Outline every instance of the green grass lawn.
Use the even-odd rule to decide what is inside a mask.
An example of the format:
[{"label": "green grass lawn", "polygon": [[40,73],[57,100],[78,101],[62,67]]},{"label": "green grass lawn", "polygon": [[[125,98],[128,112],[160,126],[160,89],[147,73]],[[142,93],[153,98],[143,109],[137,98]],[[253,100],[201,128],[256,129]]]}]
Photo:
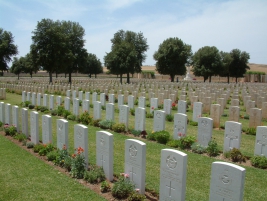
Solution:
[{"label": "green grass lawn", "polygon": [[[209,190],[211,170],[211,165],[213,161],[219,161],[214,158],[211,158],[186,151],[182,151],[188,155],[186,194],[186,200],[190,201],[201,200],[208,200],[209,196]],[[266,187],[267,175],[267,171],[250,167],[244,167],[246,170],[245,187],[244,200],[248,201],[261,200],[265,200],[267,196]],[[149,141],[142,139],[147,145],[146,166],[146,188],[159,192],[159,178],[160,156],[161,149],[168,148],[168,146]],[[110,131],[114,134],[114,173],[117,174],[124,172],[124,147],[125,139],[134,138]],[[96,158],[96,132],[102,129],[90,126],[88,127],[89,133],[88,139],[89,147],[89,162],[95,164]],[[241,151],[246,155],[253,156],[254,150],[255,136],[251,136],[243,134],[241,142]],[[71,152],[73,151],[74,141],[74,126],[77,122],[69,121],[69,143]],[[21,96],[13,94],[7,93],[7,99],[3,101],[13,105],[21,103]],[[224,130],[213,130],[213,136],[216,140],[221,148],[223,147]],[[53,117],[52,120],[53,144],[56,145],[56,119],[59,117]],[[187,135],[197,136],[197,127],[188,125]],[[146,118],[146,130],[152,131],[153,123],[153,119]],[[166,122],[166,130],[172,133],[173,131],[173,122]],[[134,116],[129,115],[129,127],[134,129]],[[241,119],[242,127],[248,127],[248,120]],[[43,174],[45,178],[50,171],[40,171],[39,174]],[[24,163],[16,163],[21,168],[25,168],[25,160]],[[228,117],[221,117],[221,123],[224,123]],[[188,111],[187,116],[191,119],[193,113]],[[118,113],[115,113],[115,121],[118,122]],[[52,188],[47,189],[47,195],[54,189]],[[105,111],[102,111],[102,118],[105,119]],[[41,124],[41,117],[42,113],[40,113],[39,122]],[[90,108],[90,114],[94,113],[93,112],[92,108]],[[263,122],[263,125],[267,125],[267,122]],[[41,136],[41,126],[40,127],[40,140]],[[172,111],[173,115],[176,111]],[[32,184],[36,184],[33,180]],[[1,173],[5,173],[2,170]],[[40,184],[41,186],[45,184]]]},{"label": "green grass lawn", "polygon": [[64,200],[93,200],[100,201],[105,199],[89,189],[80,184],[76,181],[60,172],[33,155],[19,147],[1,135],[0,136],[0,151],[1,155],[0,160],[0,201],[15,200],[55,200],[61,201]]}]

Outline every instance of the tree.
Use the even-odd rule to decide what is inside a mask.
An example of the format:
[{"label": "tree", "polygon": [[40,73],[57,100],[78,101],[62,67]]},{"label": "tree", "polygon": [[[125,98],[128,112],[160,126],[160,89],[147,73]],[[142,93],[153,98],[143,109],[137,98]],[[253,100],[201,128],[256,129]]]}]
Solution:
[{"label": "tree", "polygon": [[164,40],[162,44],[159,45],[158,51],[155,52],[153,56],[156,61],[156,69],[160,74],[169,75],[170,75],[172,83],[174,80],[175,75],[185,75],[186,71],[186,65],[189,64],[189,60],[192,55],[191,46],[186,44],[180,39],[175,37],[176,38],[171,38]]},{"label": "tree", "polygon": [[18,54],[18,50],[16,45],[14,43],[14,37],[13,37],[11,32],[4,31],[1,27],[0,29],[0,69],[2,72],[8,70],[8,66],[7,64],[11,61],[11,57],[16,55]]},{"label": "tree", "polygon": [[122,85],[122,75],[131,73],[135,70],[132,67],[135,65],[136,61],[137,53],[134,48],[132,44],[125,41],[119,45],[114,48],[113,49],[109,54],[108,52],[104,58],[105,64],[105,65],[112,75],[113,74],[120,75],[120,82]]},{"label": "tree", "polygon": [[231,58],[232,58],[231,62],[229,66],[230,76],[236,78],[236,83],[238,77],[244,77],[245,72],[246,74],[247,69],[251,69],[250,68],[247,64],[248,64],[248,60],[250,59],[250,55],[246,52],[244,51],[242,52],[238,49],[233,49],[230,53]]},{"label": "tree", "polygon": [[222,68],[219,73],[219,76],[223,77],[227,77],[227,81],[229,84],[230,78],[230,65],[232,61],[232,57],[231,57],[230,53],[226,52],[221,52],[223,51],[220,52],[222,63]]},{"label": "tree", "polygon": [[19,79],[19,74],[23,72],[25,68],[25,58],[23,57],[17,58],[19,57],[14,57],[13,60],[12,65],[10,69],[10,72],[15,74],[18,75],[18,81]]},{"label": "tree", "polygon": [[32,54],[30,53],[28,53],[25,57],[25,66],[24,71],[25,73],[29,73],[32,79],[32,74],[34,73],[38,73],[36,72],[40,69],[39,68],[38,64],[34,61],[34,58]]},{"label": "tree", "polygon": [[[147,51],[148,47],[147,43],[147,39],[144,38],[143,33],[136,33],[131,31],[127,31],[119,30],[119,31],[115,33],[113,39],[111,39],[112,45],[111,51],[115,51],[117,55],[120,51],[118,50],[127,49],[128,53],[132,54],[127,57],[126,55],[122,55],[124,59],[130,59],[130,61],[124,60],[122,60],[118,63],[122,64],[117,68],[126,74],[127,74],[127,83],[131,82],[130,81],[130,73],[132,74],[136,72],[140,74],[141,70],[142,62],[144,62],[146,58],[145,52]],[[122,76],[121,72],[119,72],[115,70],[116,66],[113,67],[113,72],[115,71]],[[131,51],[127,48],[131,47],[132,49]],[[126,69],[121,69],[124,67]],[[122,46],[121,48],[118,46]]]},{"label": "tree", "polygon": [[36,62],[35,64],[39,66],[42,66],[44,70],[46,70],[49,74],[49,82],[52,82],[52,73],[55,72],[62,62],[62,57],[63,57],[62,53],[64,49],[64,35],[61,30],[61,25],[60,21],[58,21],[54,22],[53,20],[49,19],[42,19],[41,21],[37,23],[37,27],[36,28],[33,32],[31,50],[32,59]]},{"label": "tree", "polygon": [[88,53],[86,63],[85,65],[81,70],[82,73],[89,74],[90,79],[91,77],[92,76],[90,75],[95,74],[95,78],[97,74],[103,73],[103,69],[102,65],[100,61],[96,56],[95,54]]},{"label": "tree", "polygon": [[213,47],[207,46],[201,48],[193,55],[192,60],[193,69],[192,70],[195,76],[203,76],[204,80],[204,83],[209,77],[209,82],[211,82],[211,76],[218,75],[222,66],[221,56],[218,49],[216,47],[212,46]]}]

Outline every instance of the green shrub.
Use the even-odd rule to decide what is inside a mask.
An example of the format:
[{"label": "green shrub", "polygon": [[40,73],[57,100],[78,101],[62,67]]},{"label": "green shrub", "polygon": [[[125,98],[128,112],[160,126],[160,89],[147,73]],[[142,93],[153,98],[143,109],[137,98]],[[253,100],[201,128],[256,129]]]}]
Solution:
[{"label": "green shrub", "polygon": [[249,119],[249,115],[244,115],[244,119],[250,120]]},{"label": "green shrub", "polygon": [[47,107],[43,106],[41,106],[40,109],[41,112],[49,111]]},{"label": "green shrub", "polygon": [[170,122],[173,122],[174,118],[175,117],[171,114],[167,114],[166,116],[166,120]]},{"label": "green shrub", "polygon": [[67,110],[64,110],[62,116],[63,114],[63,116],[66,120],[68,116],[71,115],[71,112]]},{"label": "green shrub", "polygon": [[34,143],[32,142],[27,142],[26,145],[27,149],[28,147],[29,149],[34,147]]},{"label": "green shrub", "polygon": [[56,148],[50,143],[46,145],[44,144],[42,149],[40,151],[39,149],[39,154],[40,156],[44,156],[48,154],[50,152],[54,150]]},{"label": "green shrub", "polygon": [[146,196],[141,194],[138,193],[140,192],[135,191],[133,192],[132,192],[128,198],[128,201],[145,201],[146,200]]},{"label": "green shrub", "polygon": [[158,107],[158,109],[163,109],[164,105],[163,107],[163,104],[159,104]]},{"label": "green shrub", "polygon": [[100,127],[99,121],[100,123],[101,119],[97,119],[92,121],[92,125],[95,127]]},{"label": "green shrub", "polygon": [[169,141],[170,137],[170,136],[169,132],[165,131],[158,131],[156,132],[155,133],[155,138],[157,142],[161,144],[165,144]]},{"label": "green shrub", "polygon": [[118,133],[125,132],[126,128],[124,123],[117,123],[112,126],[112,130]]},{"label": "green shrub", "polygon": [[72,155],[73,159],[72,159],[70,175],[75,178],[80,179],[84,177],[85,169],[85,158],[83,152],[84,151],[83,148],[79,147],[77,149],[77,154],[74,154]]},{"label": "green shrub", "polygon": [[103,120],[99,122],[99,126],[104,129],[111,129],[112,127],[115,123],[113,120]]},{"label": "green shrub", "polygon": [[141,131],[139,130],[134,130],[134,129],[130,131],[134,136],[139,137],[141,135]]},{"label": "green shrub", "polygon": [[84,178],[87,182],[92,183],[92,184],[101,182],[105,180],[105,175],[104,171],[102,167],[100,167],[94,166],[90,168],[90,171],[86,171],[84,175]]},{"label": "green shrub", "polygon": [[71,114],[67,116],[67,119],[73,121],[77,120],[76,119],[76,116],[72,114]]},{"label": "green shrub", "polygon": [[3,122],[0,121],[0,127],[4,126],[3,125]]},{"label": "green shrub", "polygon": [[64,145],[62,149],[63,150],[58,150],[57,157],[56,155],[55,165],[57,165],[61,167],[64,167],[64,163],[66,158],[69,157],[69,153],[68,152],[65,145]]},{"label": "green shrub", "polygon": [[223,117],[227,117],[228,115],[224,113],[225,114],[220,115]]},{"label": "green shrub", "polygon": [[204,146],[203,146],[200,144],[196,142],[192,144],[191,147],[192,152],[200,154],[206,153],[207,149],[206,151],[207,148]]},{"label": "green shrub", "polygon": [[26,135],[25,135],[21,133],[19,134],[18,134],[13,138],[19,141],[19,142],[23,142],[22,141],[27,139]]},{"label": "green shrub", "polygon": [[183,149],[189,149],[196,140],[194,136],[188,136],[188,135],[184,137],[179,139],[180,143],[180,148]]},{"label": "green shrub", "polygon": [[220,128],[223,129],[225,129],[225,125],[224,124],[220,124]]},{"label": "green shrub", "polygon": [[52,116],[56,116],[58,114],[58,110],[56,109],[52,110],[50,111],[52,112],[50,112]]},{"label": "green shrub", "polygon": [[116,183],[115,182],[111,190],[112,194],[115,198],[122,199],[126,198],[132,193],[134,189],[134,185],[129,179],[129,178],[122,177],[120,178],[119,179]]},{"label": "green shrub", "polygon": [[48,153],[47,154],[46,156],[48,161],[55,161],[58,155],[58,151],[54,150],[55,151],[52,151]]},{"label": "green shrub", "polygon": [[148,103],[147,102],[146,107],[150,107],[150,103]]},{"label": "green shrub", "polygon": [[35,106],[31,104],[29,104],[28,107],[30,109],[34,109]]},{"label": "green shrub", "polygon": [[92,122],[93,118],[90,116],[88,111],[84,111],[86,112],[82,113],[82,115],[80,115],[79,120],[82,124],[87,125],[88,125]]},{"label": "green shrub", "polygon": [[156,137],[155,132],[151,132],[153,133],[148,133],[147,138],[147,139],[152,141],[156,141]]},{"label": "green shrub", "polygon": [[29,101],[25,101],[22,105],[22,107],[27,107],[32,103]]},{"label": "green shrub", "polygon": [[4,125],[4,129],[5,135],[13,136],[12,137],[16,135],[17,131],[16,127],[14,125],[10,125],[6,124]]},{"label": "green shrub", "polygon": [[110,191],[111,190],[111,186],[110,186],[109,182],[107,182],[106,180],[102,182],[101,183],[100,189],[102,193],[105,193]]},{"label": "green shrub", "polygon": [[134,105],[138,105],[138,99],[136,99],[134,103]]},{"label": "green shrub", "polygon": [[255,156],[251,158],[251,162],[252,166],[263,169],[266,169],[267,167],[267,158],[264,156]]},{"label": "green shrub", "polygon": [[45,147],[41,144],[37,144],[35,145],[34,145],[33,149],[35,153],[37,153],[43,148]]},{"label": "green shrub", "polygon": [[178,148],[180,144],[180,140],[171,140],[169,141],[168,141],[166,145],[174,148]]},{"label": "green shrub", "polygon": [[246,159],[243,155],[239,149],[233,148],[230,152],[230,157],[233,162],[237,162],[241,163],[242,162],[246,162]]},{"label": "green shrub", "polygon": [[58,106],[57,113],[58,116],[63,116],[65,110],[64,106],[60,106],[62,105]]},{"label": "green shrub", "polygon": [[198,122],[193,121],[189,121],[189,124],[193,126],[198,126]]},{"label": "green shrub", "polygon": [[206,150],[208,155],[211,157],[211,156],[215,157],[215,156],[219,155],[220,152],[218,146],[217,142],[215,140],[211,140],[208,144],[208,146]]},{"label": "green shrub", "polygon": [[249,135],[256,135],[256,128],[250,127],[252,128],[247,128],[246,133]]},{"label": "green shrub", "polygon": [[133,116],[135,116],[135,109],[134,108],[130,108],[130,114]]}]

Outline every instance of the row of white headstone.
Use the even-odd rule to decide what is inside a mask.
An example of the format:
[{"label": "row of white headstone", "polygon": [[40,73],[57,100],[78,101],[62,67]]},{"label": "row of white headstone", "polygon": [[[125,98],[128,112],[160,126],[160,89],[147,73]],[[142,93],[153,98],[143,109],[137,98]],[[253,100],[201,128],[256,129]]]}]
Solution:
[{"label": "row of white headstone", "polygon": [[[163,149],[161,152],[160,177],[160,200],[185,200],[187,165],[187,154],[173,149]],[[210,187],[210,201],[219,200],[225,200],[229,199],[234,200],[242,200],[244,187],[245,173],[245,169],[233,164],[222,162],[214,162],[212,165],[212,169]],[[125,140],[125,158],[124,175],[129,177],[141,194],[144,194],[145,190],[146,151],[146,144],[138,140],[132,139]],[[103,168],[107,179],[111,181],[113,180],[113,167],[114,163],[113,158],[113,135],[106,131],[98,131],[96,134],[96,157],[97,165]],[[82,147],[84,150],[84,154],[86,165],[88,167],[88,127],[77,123],[74,127],[74,148]],[[63,119],[57,119],[57,148],[63,149],[64,145],[68,148],[69,146],[68,133],[68,121]],[[45,144],[52,142],[52,117],[48,115],[42,115],[42,142]],[[39,142],[39,114],[35,111],[31,111],[30,116],[30,129],[31,141],[37,145]],[[28,125],[28,110],[23,108],[22,111],[22,132],[25,132],[25,126]],[[8,108],[11,104],[7,104]],[[17,109],[17,106],[12,107]]]}]

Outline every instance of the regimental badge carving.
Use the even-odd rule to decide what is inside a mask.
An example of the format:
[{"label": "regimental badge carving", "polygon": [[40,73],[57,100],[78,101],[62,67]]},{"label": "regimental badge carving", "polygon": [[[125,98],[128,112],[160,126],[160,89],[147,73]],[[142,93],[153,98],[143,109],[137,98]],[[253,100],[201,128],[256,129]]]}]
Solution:
[{"label": "regimental badge carving", "polygon": [[103,147],[105,143],[104,139],[104,136],[105,135],[101,134],[100,139],[100,143]]},{"label": "regimental badge carving", "polygon": [[201,123],[202,126],[205,127],[208,125],[208,121],[206,120],[202,120]]},{"label": "regimental badge carving", "polygon": [[219,177],[220,180],[223,184],[228,185],[232,182],[232,180],[230,176],[229,171],[228,169],[225,169],[221,175]]},{"label": "regimental badge carving", "polygon": [[131,144],[133,145],[130,145],[129,149],[129,153],[131,157],[136,157],[137,153],[137,149],[136,149],[135,145]]},{"label": "regimental badge carving", "polygon": [[171,170],[175,169],[175,168],[177,165],[177,161],[175,157],[170,155],[166,158],[166,163],[168,168],[173,169]]}]

